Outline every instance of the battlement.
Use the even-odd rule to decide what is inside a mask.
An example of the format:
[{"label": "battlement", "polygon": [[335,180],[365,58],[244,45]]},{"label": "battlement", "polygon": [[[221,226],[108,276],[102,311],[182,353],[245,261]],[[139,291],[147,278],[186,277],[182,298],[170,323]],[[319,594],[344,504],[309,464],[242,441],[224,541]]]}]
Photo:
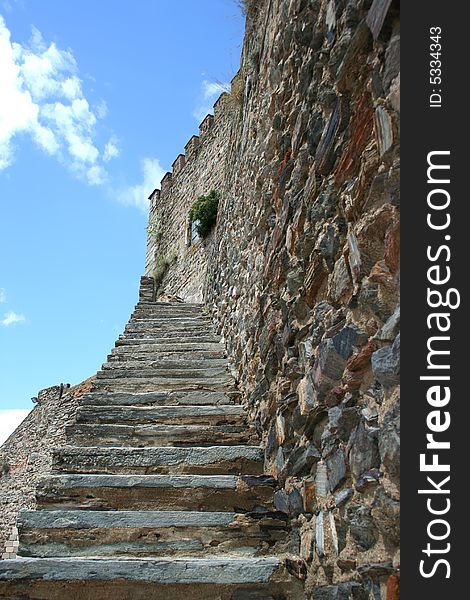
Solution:
[{"label": "battlement", "polygon": [[147,241],[145,275],[151,277],[156,271],[157,265],[162,264],[170,258],[176,256],[180,259],[171,263],[165,275],[164,286],[166,292],[194,301],[201,301],[204,276],[207,269],[207,253],[204,245],[189,224],[188,217],[192,205],[198,196],[203,195],[214,189],[221,191],[225,180],[225,167],[233,116],[237,114],[230,94],[223,92],[213,105],[213,114],[207,114],[198,127],[198,135],[192,135],[184,147],[184,153],[180,153],[173,162],[171,170],[165,174],[161,181],[160,189],[154,190],[149,197],[149,223]]},{"label": "battlement", "polygon": [[154,209],[156,205],[157,205],[160,198],[160,189],[157,188],[153,190],[153,191],[149,196],[148,198],[150,207],[150,212]]},{"label": "battlement", "polygon": [[166,194],[169,189],[171,188],[172,180],[172,172],[167,172],[163,177],[161,181],[161,186],[160,199],[162,195]]},{"label": "battlement", "polygon": [[177,158],[175,160],[172,165],[172,168],[173,176],[177,175],[178,172],[183,168],[185,164],[186,158],[184,154],[179,154]]},{"label": "battlement", "polygon": [[[149,200],[155,205],[164,200],[163,196],[167,196],[175,182],[175,178],[181,173],[188,164],[198,156],[206,142],[210,139],[212,139],[211,132],[215,130],[220,122],[224,119],[230,109],[230,103],[231,95],[226,92],[222,92],[213,105],[213,110],[214,114],[208,113],[199,126],[199,134],[192,136],[184,147],[185,152],[178,155],[172,164],[172,170],[166,173],[161,181],[160,190],[156,190],[149,196]],[[236,80],[238,73],[232,80],[232,82]]]},{"label": "battlement", "polygon": [[199,136],[195,135],[193,135],[185,146],[185,150],[186,158],[188,159],[197,153],[197,152],[199,145]]}]

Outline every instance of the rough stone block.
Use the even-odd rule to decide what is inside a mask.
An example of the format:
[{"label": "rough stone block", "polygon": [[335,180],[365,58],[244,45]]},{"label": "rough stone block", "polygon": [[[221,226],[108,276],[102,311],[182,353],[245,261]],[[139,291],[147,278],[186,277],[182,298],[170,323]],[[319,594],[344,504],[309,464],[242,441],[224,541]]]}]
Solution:
[{"label": "rough stone block", "polygon": [[398,335],[392,345],[392,346],[382,348],[373,353],[371,359],[374,377],[386,388],[399,384],[400,378],[400,335]]}]

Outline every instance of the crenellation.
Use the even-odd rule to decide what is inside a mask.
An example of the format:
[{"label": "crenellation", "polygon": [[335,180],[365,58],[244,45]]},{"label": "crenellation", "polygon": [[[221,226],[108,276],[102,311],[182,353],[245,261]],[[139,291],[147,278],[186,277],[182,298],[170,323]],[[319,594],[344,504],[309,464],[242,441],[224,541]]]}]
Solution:
[{"label": "crenellation", "polygon": [[151,209],[158,204],[160,197],[160,189],[157,188],[153,190],[153,192],[149,195],[148,199],[150,204],[150,209]]},{"label": "crenellation", "polygon": [[166,195],[171,187],[172,183],[172,172],[167,172],[163,177],[161,181],[161,191],[160,196]]},{"label": "crenellation", "polygon": [[175,160],[172,164],[172,168],[173,178],[182,170],[185,165],[186,158],[184,154],[179,154]]},{"label": "crenellation", "polygon": [[185,152],[186,158],[187,160],[193,157],[197,152],[199,145],[199,140],[200,142],[199,136],[195,135],[193,135],[185,146]]},{"label": "crenellation", "polygon": [[202,141],[204,137],[205,136],[206,136],[208,132],[212,127],[214,123],[214,117],[212,114],[208,114],[204,119],[199,126],[199,136]]},{"label": "crenellation", "polygon": [[225,113],[227,103],[230,101],[230,95],[226,92],[222,92],[213,105],[214,113],[214,119],[216,120],[223,117],[224,111]]},{"label": "crenellation", "polygon": [[228,147],[234,110],[228,94],[222,93],[214,105],[215,115],[207,115],[200,125],[200,135],[193,135],[185,146],[185,154],[179,154],[172,165],[173,171],[165,175],[161,183],[161,190],[158,198],[151,202],[149,214],[149,229],[147,243],[146,266],[146,276],[153,276],[157,264],[172,257],[177,257],[164,277],[163,286],[167,293],[179,296],[186,300],[201,301],[203,285],[207,270],[208,249],[213,236],[201,241],[195,234],[188,219],[190,209],[194,201],[201,195],[208,194],[212,189],[223,192],[223,183],[226,177]]}]

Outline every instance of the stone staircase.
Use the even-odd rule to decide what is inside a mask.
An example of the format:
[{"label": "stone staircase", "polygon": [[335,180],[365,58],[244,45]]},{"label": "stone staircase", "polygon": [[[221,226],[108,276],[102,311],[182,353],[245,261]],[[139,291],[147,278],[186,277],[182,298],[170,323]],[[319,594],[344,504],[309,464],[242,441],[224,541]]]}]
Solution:
[{"label": "stone staircase", "polygon": [[0,562],[0,598],[59,600],[154,600],[295,600],[304,598],[301,583],[286,570],[284,557],[298,551],[291,535],[286,514],[274,510],[273,497],[277,481],[263,474],[263,451],[238,402],[239,395],[227,367],[226,355],[201,305],[153,301],[151,283],[144,278],[139,303],[88,394],[83,397],[74,424],[67,428],[68,446],[54,450],[52,474],[41,482],[37,490],[37,511],[22,510],[18,516],[19,558]]}]

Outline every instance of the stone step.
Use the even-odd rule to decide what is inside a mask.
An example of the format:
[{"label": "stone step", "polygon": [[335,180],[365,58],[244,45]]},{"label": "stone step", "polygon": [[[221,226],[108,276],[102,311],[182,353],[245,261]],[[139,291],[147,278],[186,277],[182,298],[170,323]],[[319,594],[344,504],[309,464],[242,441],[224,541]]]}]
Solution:
[{"label": "stone step", "polygon": [[184,339],[180,340],[161,340],[156,342],[151,339],[147,340],[140,338],[129,339],[125,338],[116,339],[114,352],[134,351],[136,350],[141,352],[146,351],[154,352],[158,351],[165,352],[189,352],[197,350],[207,350],[224,351],[224,348],[218,339],[214,341],[213,337],[207,338],[204,336],[197,339],[189,340]]},{"label": "stone step", "polygon": [[132,369],[149,370],[167,369],[176,370],[187,369],[185,370],[223,369],[226,373],[227,367],[227,359],[223,358],[219,358],[213,359],[209,358],[205,359],[198,359],[191,356],[177,357],[172,356],[167,358],[162,358],[147,360],[134,361],[129,358],[126,360],[121,359],[120,361],[114,360],[109,361],[103,365],[102,370]]},{"label": "stone step", "polygon": [[173,317],[179,316],[184,317],[192,317],[196,316],[209,317],[210,315],[199,306],[188,307],[178,306],[167,307],[158,305],[152,306],[137,305],[131,316],[142,315],[146,317],[151,316],[160,317],[164,316]]},{"label": "stone step", "polygon": [[103,379],[144,378],[148,379],[153,378],[186,379],[190,380],[195,379],[202,381],[210,380],[214,378],[223,379],[230,383],[233,379],[228,372],[226,366],[211,368],[204,368],[206,367],[197,368],[157,367],[148,369],[127,367],[122,366],[121,368],[105,369],[98,371],[96,376],[98,380]]},{"label": "stone step", "polygon": [[160,317],[149,315],[132,315],[127,323],[127,326],[131,325],[147,327],[154,327],[179,328],[204,327],[210,330],[213,326],[212,320],[201,315],[193,316],[158,316]]},{"label": "stone step", "polygon": [[273,491],[277,484],[273,477],[246,475],[241,476],[223,475],[121,475],[67,474],[65,475],[53,475],[39,482],[36,493],[37,509],[58,510],[72,509],[111,510],[167,510],[170,506],[172,510],[227,511],[239,512],[256,510],[259,506],[273,511]]},{"label": "stone step", "polygon": [[203,342],[216,343],[220,341],[220,338],[205,328],[198,330],[186,331],[170,330],[166,331],[160,330],[152,330],[144,329],[140,331],[133,331],[127,330],[119,336],[118,341],[123,340],[147,340],[147,343],[161,344],[195,342],[199,343]]},{"label": "stone step", "polygon": [[205,379],[201,376],[196,378],[180,377],[131,377],[129,376],[121,378],[99,377],[92,383],[92,391],[109,392],[149,392],[181,390],[188,391],[202,390],[215,391],[230,391],[234,386],[233,378],[228,375],[220,377],[212,377]]},{"label": "stone step", "polygon": [[[198,352],[203,356],[209,356],[213,355],[222,357],[226,356],[225,350],[220,342],[215,342],[205,343],[200,341],[175,343],[172,342],[163,344],[145,343],[140,340],[133,344],[129,343],[119,344],[111,350],[111,356],[122,356],[138,354],[142,356],[158,358],[160,356],[184,357],[186,355],[196,356]],[[125,340],[118,340],[119,343]]]},{"label": "stone step", "polygon": [[243,514],[231,512],[156,511],[83,511],[79,510],[35,511],[21,510],[18,517],[18,524],[20,544],[18,555],[29,557],[84,557],[131,556],[135,557],[176,556],[193,556],[210,554],[216,550],[217,554],[235,553],[250,556],[285,552],[287,543],[287,517],[284,513],[256,512]]},{"label": "stone step", "polygon": [[143,407],[119,407],[93,406],[80,406],[76,413],[76,422],[82,424],[119,424],[123,425],[134,424],[169,424],[179,425],[190,424],[211,425],[234,424],[243,425],[245,411],[241,405],[208,406],[179,406]]},{"label": "stone step", "polygon": [[157,333],[154,335],[144,332],[138,333],[137,332],[131,333],[121,334],[115,344],[116,346],[125,345],[150,344],[163,346],[163,345],[187,343],[200,344],[204,344],[208,343],[213,344],[219,343],[220,339],[219,337],[205,331],[198,334],[182,334],[177,332],[173,335],[164,335],[161,333]]},{"label": "stone step", "polygon": [[159,316],[133,314],[127,323],[137,325],[146,324],[150,326],[167,326],[171,327],[178,326],[182,327],[195,325],[198,326],[205,326],[209,328],[213,326],[212,320],[206,316],[202,315],[182,316],[184,315],[176,316],[169,316],[165,315]]},{"label": "stone step", "polygon": [[200,310],[200,311],[204,310],[204,304],[200,303],[174,302],[167,302],[161,301],[147,302],[139,301],[135,308],[153,308],[166,309],[170,310],[174,308],[185,310]]},{"label": "stone step", "polygon": [[198,322],[205,324],[209,327],[214,327],[214,323],[210,316],[199,311],[174,311],[136,310],[131,315],[128,322],[142,321],[153,321],[157,323],[166,323],[177,324],[181,322],[195,323]]},{"label": "stone step", "polygon": [[214,327],[213,323],[211,319],[203,315],[185,316],[165,316],[139,315],[133,314],[126,325],[146,326],[155,327],[168,327],[172,328],[177,327],[182,327],[182,328],[195,326],[198,327],[204,326],[209,330]]},{"label": "stone step", "polygon": [[233,392],[229,394],[221,392],[206,390],[198,390],[196,391],[173,391],[151,392],[134,393],[130,392],[91,392],[81,397],[80,402],[81,405],[108,406],[184,406],[192,405],[196,406],[211,405],[222,405],[233,404],[237,401],[239,396],[238,392]]},{"label": "stone step", "polygon": [[147,368],[157,364],[164,365],[177,363],[189,366],[194,365],[220,366],[223,364],[227,365],[227,359],[223,350],[203,350],[178,352],[170,351],[140,351],[126,347],[122,347],[111,352],[102,368],[113,368],[121,363],[130,363],[134,362],[136,367],[142,367]]},{"label": "stone step", "polygon": [[54,472],[80,473],[149,474],[229,474],[235,475],[248,474],[258,475],[263,473],[264,460],[264,450],[257,446],[219,446],[205,447],[149,447],[141,448],[119,447],[86,447],[66,446],[53,450],[52,465]]},{"label": "stone step", "polygon": [[216,557],[201,558],[115,559],[82,559],[78,558],[20,559],[0,561],[0,597],[27,600],[144,600],[180,600],[184,598],[191,600],[299,600],[305,600],[302,583],[288,573],[278,557],[249,557],[227,556],[222,558]]},{"label": "stone step", "polygon": [[73,445],[92,446],[100,445],[105,447],[116,446],[144,447],[169,446],[191,446],[198,445],[202,446],[251,444],[256,442],[256,437],[253,431],[244,426],[232,425],[219,425],[215,426],[199,425],[136,425],[96,424],[74,424],[66,427],[67,440]]},{"label": "stone step", "polygon": [[124,335],[144,335],[170,338],[181,337],[180,338],[203,335],[215,335],[208,326],[204,325],[182,327],[184,326],[158,326],[154,327],[144,323],[140,325],[133,324],[124,326]]}]

